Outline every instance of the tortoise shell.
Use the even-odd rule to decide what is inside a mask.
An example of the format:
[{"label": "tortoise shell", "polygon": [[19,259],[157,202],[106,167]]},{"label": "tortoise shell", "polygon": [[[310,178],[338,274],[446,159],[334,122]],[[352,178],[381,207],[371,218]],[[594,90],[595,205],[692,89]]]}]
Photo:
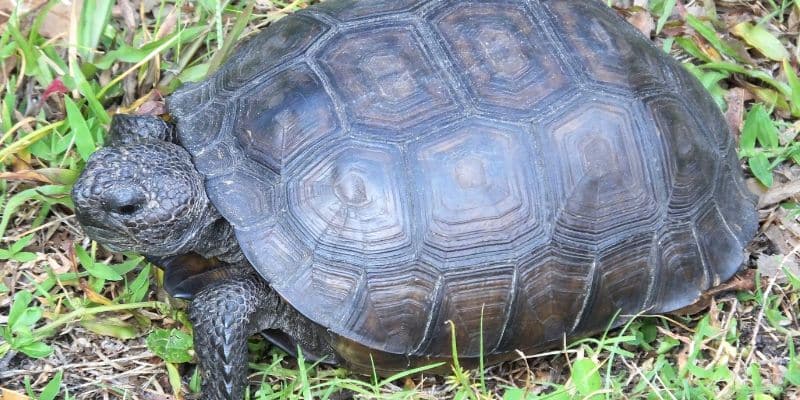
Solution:
[{"label": "tortoise shell", "polygon": [[731,277],[743,263],[743,246],[754,236],[757,222],[753,198],[745,187],[730,131],[715,102],[693,76],[599,1],[488,0],[330,0],[281,19],[241,46],[228,63],[206,81],[183,88],[168,100],[181,141],[206,179],[208,196],[234,228],[243,252],[266,281],[294,308],[354,347],[404,358],[450,356],[453,326],[460,357],[476,357],[482,348],[486,356],[542,349],[607,328],[616,315],[670,311],[692,303],[702,291]]}]

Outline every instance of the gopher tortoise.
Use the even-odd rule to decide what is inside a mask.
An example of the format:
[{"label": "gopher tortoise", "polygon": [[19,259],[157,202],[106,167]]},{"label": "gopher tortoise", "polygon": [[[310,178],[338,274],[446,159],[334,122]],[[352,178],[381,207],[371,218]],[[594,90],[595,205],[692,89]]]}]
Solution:
[{"label": "gopher tortoise", "polygon": [[193,299],[190,309],[206,399],[241,398],[246,384],[247,336],[259,331],[281,348],[358,371],[388,373],[451,358],[451,334],[462,364],[483,356],[491,363],[561,345],[565,339],[586,336],[617,325],[633,314],[668,312],[691,304],[703,291],[731,277],[743,264],[743,248],[756,232],[757,219],[753,198],[745,187],[732,136],[717,105],[692,75],[598,0],[330,0],[285,17],[241,45],[227,63],[204,82],[184,86],[167,99],[168,116],[116,115],[107,145],[91,157],[73,192],[78,217],[87,234],[112,250],[138,251],[165,269],[166,287],[175,296]]}]

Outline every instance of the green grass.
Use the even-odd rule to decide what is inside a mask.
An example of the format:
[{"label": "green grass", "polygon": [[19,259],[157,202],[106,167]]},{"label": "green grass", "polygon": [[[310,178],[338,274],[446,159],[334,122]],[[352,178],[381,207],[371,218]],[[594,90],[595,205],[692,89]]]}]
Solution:
[{"label": "green grass", "polygon": [[[221,3],[211,0],[195,2],[165,1],[144,12],[145,22],[138,21],[140,11],[120,8],[122,15],[113,14],[110,1],[92,0],[81,11],[71,10],[62,36],[51,40],[37,34],[49,9],[58,6],[53,0],[35,13],[13,13],[0,34],[0,54],[4,67],[0,105],[0,209],[0,280],[0,357],[7,370],[24,370],[6,377],[0,360],[0,387],[43,399],[99,396],[102,392],[121,398],[131,397],[121,371],[113,369],[121,378],[94,379],[86,367],[63,368],[60,363],[78,335],[97,346],[105,341],[125,346],[115,354],[118,359],[149,349],[144,384],[149,391],[185,395],[198,391],[200,379],[193,366],[192,338],[183,303],[168,298],[159,288],[160,272],[135,254],[113,254],[82,237],[71,214],[70,188],[90,154],[103,144],[111,114],[136,108],[216,69],[240,38],[290,12],[307,6],[310,0],[274,1],[274,7]],[[763,399],[798,396],[800,360],[797,355],[800,281],[790,275],[785,281],[769,277],[756,280],[756,289],[722,297],[698,316],[638,316],[622,328],[570,344],[560,350],[477,370],[464,370],[456,362],[449,376],[437,377],[416,369],[388,378],[353,376],[342,370],[318,366],[290,358],[255,337],[251,343],[252,375],[251,399],[333,398],[349,393],[363,398],[564,399],[640,398],[645,399]],[[797,44],[788,33],[791,13],[800,17],[800,0],[764,1],[747,24],[728,25],[720,16],[730,11],[721,4],[701,16],[682,15],[673,0],[649,1],[661,46],[685,61],[721,105],[731,108],[739,90],[744,90],[740,154],[763,189],[794,182],[793,164],[799,161],[800,80],[797,76]],[[786,196],[781,207],[765,208],[765,232],[770,223],[790,232],[800,209],[792,196]],[[782,249],[761,236],[751,248],[756,253],[783,255],[779,267],[794,265],[796,248]],[[45,91],[55,91],[47,101],[41,97]],[[91,362],[105,362],[90,353]]]}]

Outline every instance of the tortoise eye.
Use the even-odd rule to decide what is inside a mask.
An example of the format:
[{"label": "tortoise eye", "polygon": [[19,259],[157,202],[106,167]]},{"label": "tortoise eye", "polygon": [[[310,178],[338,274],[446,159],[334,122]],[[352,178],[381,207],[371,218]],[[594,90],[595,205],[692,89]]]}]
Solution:
[{"label": "tortoise eye", "polygon": [[103,194],[103,204],[105,204],[107,212],[128,216],[134,214],[142,208],[146,200],[144,194],[140,191],[133,188],[126,187],[110,191]]},{"label": "tortoise eye", "polygon": [[125,215],[129,215],[134,213],[140,209],[140,206],[136,204],[128,204],[130,205],[125,205],[121,207],[117,210],[117,213]]}]

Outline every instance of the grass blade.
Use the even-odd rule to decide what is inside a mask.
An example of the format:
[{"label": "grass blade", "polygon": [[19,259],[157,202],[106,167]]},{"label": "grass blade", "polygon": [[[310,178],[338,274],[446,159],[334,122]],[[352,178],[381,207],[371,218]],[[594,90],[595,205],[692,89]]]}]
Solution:
[{"label": "grass blade", "polygon": [[100,39],[104,29],[108,26],[109,19],[114,1],[110,0],[84,0],[78,28],[78,52],[84,60],[91,61],[95,55],[95,50],[100,42]]}]

